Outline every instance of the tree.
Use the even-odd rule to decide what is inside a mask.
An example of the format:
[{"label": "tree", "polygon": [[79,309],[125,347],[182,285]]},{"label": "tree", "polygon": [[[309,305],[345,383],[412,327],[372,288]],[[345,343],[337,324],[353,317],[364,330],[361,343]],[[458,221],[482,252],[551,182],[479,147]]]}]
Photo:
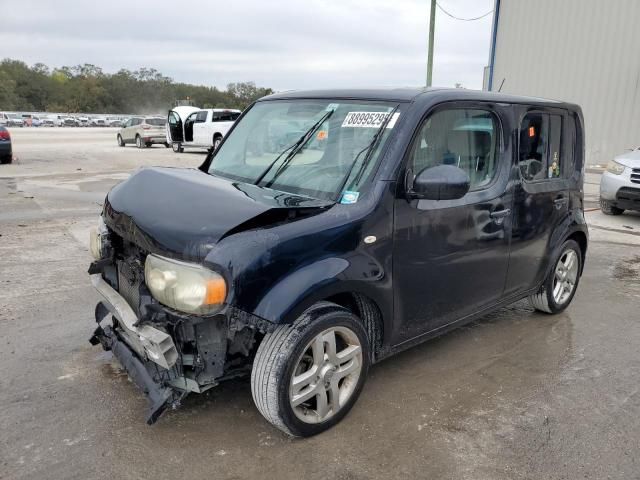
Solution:
[{"label": "tree", "polygon": [[177,83],[154,68],[142,67],[134,71],[122,69],[113,74],[105,73],[101,67],[89,63],[73,66],[64,66],[52,69],[39,62],[30,67],[25,62],[5,58],[0,64],[0,110],[33,110],[69,112],[142,114],[164,112],[174,104],[175,100],[190,97],[198,106],[209,107],[244,108],[257,99],[273,92],[270,88],[258,88],[254,82],[229,83],[227,90],[220,90],[215,87]]}]

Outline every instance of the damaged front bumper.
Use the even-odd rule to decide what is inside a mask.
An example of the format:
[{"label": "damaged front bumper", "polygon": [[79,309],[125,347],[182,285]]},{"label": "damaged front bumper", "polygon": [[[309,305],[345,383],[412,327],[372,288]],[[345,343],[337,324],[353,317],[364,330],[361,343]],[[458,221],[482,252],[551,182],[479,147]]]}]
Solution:
[{"label": "damaged front bumper", "polygon": [[[182,380],[174,367],[178,358],[178,353],[174,342],[167,333],[148,325],[137,326],[137,316],[124,298],[103,279],[101,274],[91,274],[91,282],[104,299],[96,307],[96,320],[98,326],[90,340],[93,345],[101,344],[105,350],[110,350],[120,362],[136,385],[145,393],[150,403],[150,407],[147,417],[147,424],[153,424],[169,406],[175,409],[192,388],[186,378]],[[99,324],[111,314],[117,319],[119,328],[108,326],[103,327]]]}]

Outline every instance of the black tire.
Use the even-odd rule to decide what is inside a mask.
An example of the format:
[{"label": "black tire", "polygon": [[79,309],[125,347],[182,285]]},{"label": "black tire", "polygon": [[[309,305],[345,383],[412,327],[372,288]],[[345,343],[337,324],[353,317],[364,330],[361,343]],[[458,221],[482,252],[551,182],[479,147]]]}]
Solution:
[{"label": "black tire", "polygon": [[172,148],[174,152],[175,153],[182,153],[184,150],[180,143],[175,142],[173,143],[172,144]]},{"label": "black tire", "polygon": [[135,139],[135,143],[137,148],[141,149],[145,147],[145,145],[142,140],[142,138],[138,135],[136,135]]},{"label": "black tire", "polygon": [[216,151],[219,147],[222,141],[222,137],[220,134],[216,134],[215,136],[214,134],[213,141],[211,151]]},{"label": "black tire", "polygon": [[12,155],[5,155],[7,156],[0,157],[0,164],[11,164],[12,162]]},{"label": "black tire", "polygon": [[123,139],[119,133],[117,136],[117,141],[119,146],[121,147],[125,147],[125,143]]},{"label": "black tire", "polygon": [[[257,351],[252,370],[251,379],[252,395],[257,408],[267,421],[289,435],[303,437],[315,435],[330,428],[339,422],[350,410],[357,400],[365,383],[369,365],[370,354],[369,339],[360,319],[347,310],[329,302],[321,302],[304,313],[291,325],[281,325],[272,332],[265,335]],[[356,336],[361,348],[361,358],[357,358],[357,365],[360,369],[356,381],[344,403],[324,421],[309,423],[302,421],[295,412],[290,400],[290,386],[294,373],[301,363],[303,356],[311,341],[329,329],[335,328],[345,330]],[[343,380],[332,375],[315,381],[311,386],[317,385],[321,381],[330,383],[335,380],[339,386]]]},{"label": "black tire", "polygon": [[600,200],[600,204],[601,210],[604,214],[609,215],[615,215],[613,216],[621,215],[624,211],[625,210],[614,206],[611,202],[601,199]]},{"label": "black tire", "polygon": [[[548,274],[538,293],[530,296],[529,301],[534,308],[539,311],[550,314],[556,314],[561,312],[567,308],[571,302],[577,290],[582,271],[582,254],[581,249],[577,242],[571,240],[567,240],[559,251],[560,252],[554,259],[553,265]],[[558,264],[564,256],[570,249],[576,253],[577,265],[577,276],[573,285],[573,289],[568,297],[560,303],[556,301],[553,294],[554,284],[554,280],[556,276],[556,268]]]},{"label": "black tire", "polygon": [[153,144],[151,143],[153,142],[148,142],[145,144],[147,148],[151,148]]},{"label": "black tire", "polygon": [[172,146],[167,142],[165,142],[164,145],[166,148],[170,148]]}]

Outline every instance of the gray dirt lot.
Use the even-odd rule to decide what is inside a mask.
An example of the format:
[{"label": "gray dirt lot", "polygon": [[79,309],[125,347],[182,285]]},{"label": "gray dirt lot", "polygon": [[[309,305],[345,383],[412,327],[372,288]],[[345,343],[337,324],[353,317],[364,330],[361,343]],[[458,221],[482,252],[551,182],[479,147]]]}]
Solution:
[{"label": "gray dirt lot", "polygon": [[[144,423],[145,400],[110,356],[86,342],[94,327],[93,310],[96,299],[85,272],[91,259],[86,247],[88,228],[95,223],[105,192],[141,164],[196,166],[203,160],[203,153],[176,154],[158,145],[151,149],[117,148],[112,129],[28,129],[12,131],[17,164],[0,166],[0,403],[0,479],[295,478],[363,479],[392,478],[517,479],[640,479],[640,216],[605,217],[595,210],[587,213],[592,229],[586,270],[574,302],[563,315],[539,315],[522,302],[375,366],[360,400],[346,420],[332,430],[309,440],[291,440],[266,423],[253,406],[248,381],[230,382],[202,396],[189,396],[182,409],[168,414],[151,428]],[[586,197],[591,208],[597,200],[597,174],[587,177]]]}]

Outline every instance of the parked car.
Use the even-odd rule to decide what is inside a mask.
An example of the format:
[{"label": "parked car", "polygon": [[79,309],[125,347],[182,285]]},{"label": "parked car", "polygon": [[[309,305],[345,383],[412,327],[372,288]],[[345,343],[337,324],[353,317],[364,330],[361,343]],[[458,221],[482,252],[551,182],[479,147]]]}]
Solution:
[{"label": "parked car", "polygon": [[9,113],[11,114],[6,114],[8,118],[7,119],[7,126],[10,127],[24,127],[25,125],[25,120],[19,115],[15,113]]},{"label": "parked car", "polygon": [[55,120],[55,116],[42,116],[40,120],[40,126],[45,127],[52,127],[56,126]]},{"label": "parked car", "polygon": [[34,127],[38,127],[42,126],[42,117],[41,117],[37,115],[32,115],[31,118],[31,126]]},{"label": "parked car", "polygon": [[79,124],[77,120],[73,117],[69,117],[64,117],[62,126],[69,127],[75,127],[79,126]]},{"label": "parked car", "polygon": [[106,120],[106,119],[100,117],[98,118],[94,118],[90,120],[90,126],[95,127],[104,127],[108,126]]},{"label": "parked car", "polygon": [[[199,169],[142,168],[108,192],[99,226],[91,232],[91,281],[103,298],[95,310],[98,325],[90,342],[111,350],[152,402],[147,422],[153,423],[166,408],[177,405],[189,392],[204,392],[227,379],[250,374],[254,403],[267,420],[290,435],[310,436],[332,427],[349,412],[362,390],[370,364],[527,297],[536,310],[553,314],[563,311],[572,301],[583,269],[588,235],[583,209],[584,134],[581,109],[574,104],[458,89],[396,89],[293,92],[271,95],[251,105],[216,152],[211,152]],[[539,163],[533,173],[531,159]]]},{"label": "parked car", "polygon": [[84,116],[78,116],[80,117],[76,117],[76,120],[77,126],[84,127],[88,127],[90,123],[90,121],[88,117]]},{"label": "parked car", "polygon": [[162,144],[169,148],[169,144],[166,141],[166,136],[165,131],[166,119],[159,117],[132,117],[126,121],[117,133],[117,142],[119,146],[123,147],[127,144],[133,143],[139,148],[151,147],[154,144]]},{"label": "parked car", "polygon": [[640,211],[640,147],[616,157],[608,163],[606,170],[601,177],[600,188],[600,204],[602,212],[608,215],[620,215],[626,210],[633,210]]},{"label": "parked car", "polygon": [[123,123],[120,119],[114,118],[107,118],[106,120],[107,126],[114,127],[121,127]]},{"label": "parked car", "polygon": [[174,152],[181,152],[188,147],[204,148],[214,150],[218,148],[223,138],[241,114],[241,110],[219,109],[198,109],[194,107],[182,106],[170,110],[168,117],[167,142],[171,144]]},{"label": "parked car", "polygon": [[12,145],[10,133],[8,129],[4,126],[0,126],[0,164],[7,164],[12,162],[13,155],[12,154]]}]

